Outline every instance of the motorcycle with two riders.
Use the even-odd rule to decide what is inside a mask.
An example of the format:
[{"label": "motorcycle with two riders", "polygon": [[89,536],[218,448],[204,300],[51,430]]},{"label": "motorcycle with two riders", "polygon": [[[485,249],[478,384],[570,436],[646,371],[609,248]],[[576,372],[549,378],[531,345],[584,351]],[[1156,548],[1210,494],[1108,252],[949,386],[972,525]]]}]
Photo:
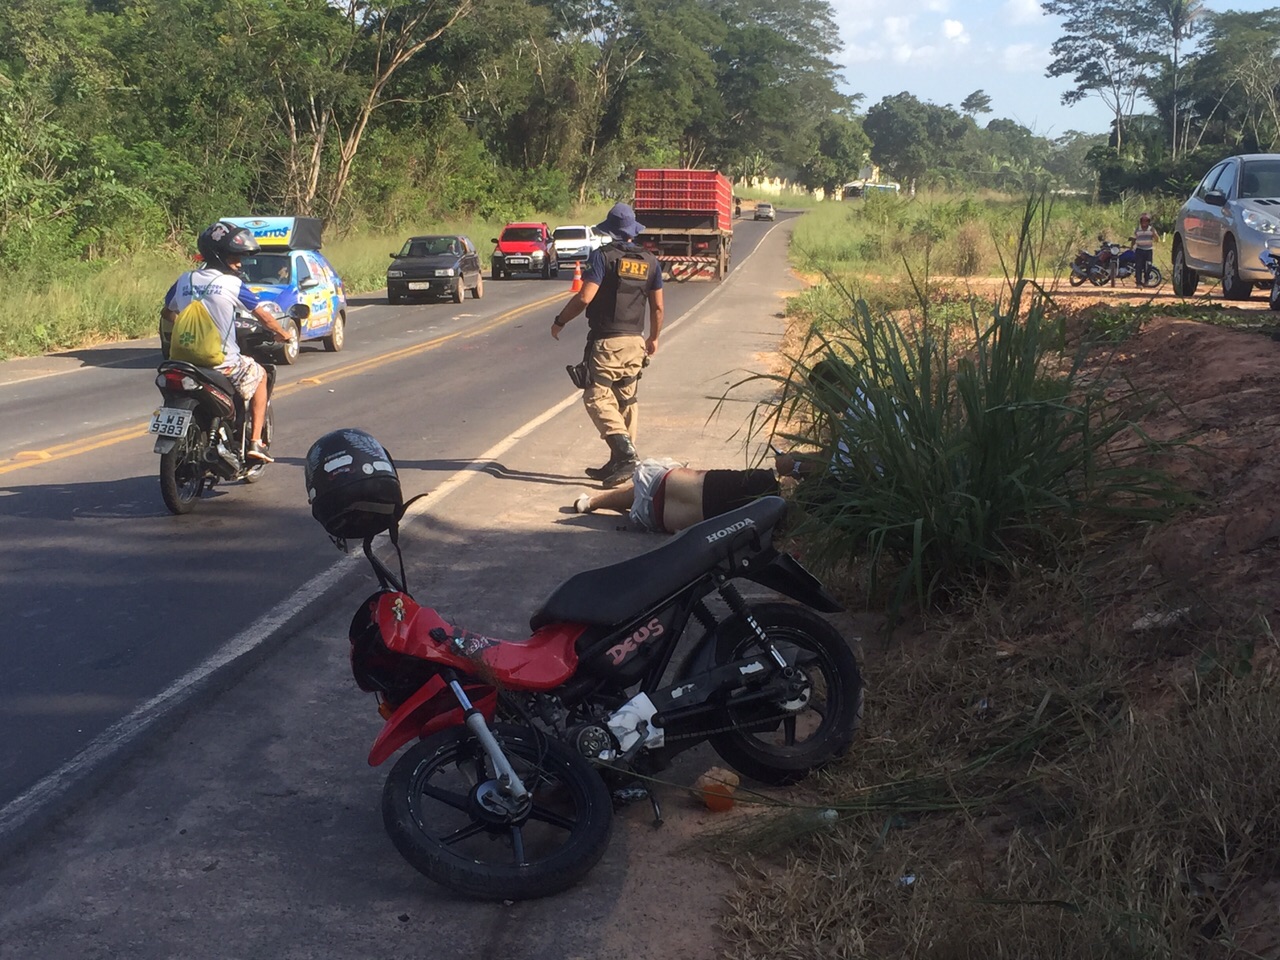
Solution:
[{"label": "motorcycle with two riders", "polygon": [[[166,360],[158,366],[155,382],[162,396],[162,405],[154,411],[148,432],[156,436],[154,452],[160,456],[159,477],[162,499],[172,514],[189,514],[204,493],[220,482],[254,483],[262,477],[267,464],[247,457],[252,428],[248,405],[228,378],[217,370],[178,360]],[[281,346],[272,331],[247,311],[237,310],[235,318],[236,338],[241,352],[259,362],[265,369],[268,397],[261,438],[268,446],[272,440],[273,422],[271,398]],[[296,304],[285,311],[272,301],[261,301],[279,322],[288,317],[300,322],[310,314],[308,305]]]}]

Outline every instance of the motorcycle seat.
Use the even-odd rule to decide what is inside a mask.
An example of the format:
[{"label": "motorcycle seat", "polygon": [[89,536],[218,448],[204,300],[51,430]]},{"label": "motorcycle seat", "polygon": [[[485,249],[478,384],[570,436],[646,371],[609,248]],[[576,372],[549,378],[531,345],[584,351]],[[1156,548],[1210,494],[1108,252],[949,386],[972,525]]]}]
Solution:
[{"label": "motorcycle seat", "polygon": [[238,396],[238,390],[227,377],[215,369],[199,367],[188,362],[169,360],[160,365],[160,370],[175,370],[187,373],[192,373],[224,391],[233,398]]},{"label": "motorcycle seat", "polygon": [[741,550],[743,537],[734,535],[749,529],[758,539],[758,551],[769,549],[773,530],[786,513],[786,502],[778,496],[766,496],[735,510],[707,519],[682,531],[664,545],[633,558],[611,565],[578,573],[562,583],[533,614],[529,623],[534,632],[551,623],[567,622],[598,626],[621,624],[675,593],[725,562],[735,550]]}]

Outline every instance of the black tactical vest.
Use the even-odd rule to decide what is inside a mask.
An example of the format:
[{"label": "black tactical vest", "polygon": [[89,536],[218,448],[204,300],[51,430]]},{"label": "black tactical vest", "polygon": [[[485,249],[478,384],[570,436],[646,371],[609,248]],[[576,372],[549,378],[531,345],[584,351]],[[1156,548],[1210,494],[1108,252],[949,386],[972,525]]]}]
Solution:
[{"label": "black tactical vest", "polygon": [[613,243],[601,250],[604,261],[604,278],[596,294],[585,309],[589,324],[588,340],[620,335],[643,335],[648,300],[647,293],[655,272],[661,269],[656,257],[637,245],[629,243]]}]

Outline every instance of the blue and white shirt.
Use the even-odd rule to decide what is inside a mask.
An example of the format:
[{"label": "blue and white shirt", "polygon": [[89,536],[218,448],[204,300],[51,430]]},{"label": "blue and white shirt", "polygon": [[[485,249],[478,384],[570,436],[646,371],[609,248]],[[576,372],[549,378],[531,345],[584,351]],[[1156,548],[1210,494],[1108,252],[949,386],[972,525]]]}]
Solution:
[{"label": "blue and white shirt", "polygon": [[177,314],[192,302],[198,300],[203,302],[218,329],[224,356],[223,367],[239,360],[240,352],[235,333],[235,311],[237,304],[252,314],[262,300],[239,278],[208,267],[182,274],[166,294],[165,307]]}]

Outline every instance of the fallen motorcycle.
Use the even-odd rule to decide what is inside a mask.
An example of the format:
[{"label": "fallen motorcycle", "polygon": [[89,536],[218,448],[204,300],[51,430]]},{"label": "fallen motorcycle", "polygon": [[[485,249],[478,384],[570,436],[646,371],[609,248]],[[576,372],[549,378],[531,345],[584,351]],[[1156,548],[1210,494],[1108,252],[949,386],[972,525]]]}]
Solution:
[{"label": "fallen motorcycle", "polygon": [[[166,360],[157,367],[156,385],[162,394],[162,406],[154,411],[148,432],[157,435],[153,451],[160,455],[159,481],[164,504],[175,515],[190,513],[205,490],[222,481],[256,482],[264,472],[266,464],[253,462],[246,456],[250,429],[249,407],[231,382],[221,372],[182,361]],[[272,439],[273,419],[269,397],[275,381],[274,359],[280,350],[273,333],[249,313],[236,313],[236,338],[242,352],[264,365],[268,389],[268,402],[261,437],[268,445]],[[295,304],[286,314],[298,321],[310,315],[307,304]],[[287,315],[272,301],[262,301],[281,318]]]},{"label": "fallen motorcycle", "polygon": [[[351,667],[359,687],[376,695],[385,724],[370,750],[369,763],[378,766],[411,741],[385,781],[382,805],[384,824],[397,850],[421,873],[457,892],[479,898],[516,900],[548,896],[577,883],[603,856],[612,825],[612,790],[655,776],[680,752],[708,740],[719,755],[743,774],[769,784],[790,784],[847,753],[861,714],[863,684],[847,640],[818,613],[841,609],[819,581],[771,541],[787,504],[773,496],[693,526],[649,553],[566,579],[533,613],[528,640],[500,640],[450,623],[406,592],[402,556],[397,575],[373,550],[374,537],[387,531],[399,558],[397,523],[405,508],[393,460],[377,440],[362,431],[344,428],[317,439],[306,456],[305,475],[313,514],[335,541],[360,540],[380,588],[361,604],[350,627]],[[736,586],[750,580],[800,603],[747,600]],[[662,812],[651,782],[647,792],[658,821]]]}]

